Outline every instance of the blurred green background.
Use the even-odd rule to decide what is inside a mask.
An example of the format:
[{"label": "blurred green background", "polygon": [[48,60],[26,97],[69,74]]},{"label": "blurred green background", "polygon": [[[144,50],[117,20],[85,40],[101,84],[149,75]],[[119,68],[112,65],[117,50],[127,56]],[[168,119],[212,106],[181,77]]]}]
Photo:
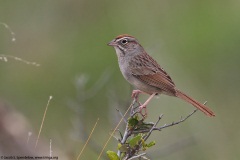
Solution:
[{"label": "blurred green background", "polygon": [[[161,65],[171,76],[178,88],[184,91],[201,102],[208,101],[208,105],[216,114],[216,118],[209,118],[199,112],[182,124],[153,134],[151,139],[156,140],[157,145],[148,150],[149,158],[156,159],[170,160],[175,159],[182,160],[191,159],[200,160],[216,159],[221,160],[232,159],[240,159],[240,129],[239,125],[240,97],[240,9],[240,2],[236,0],[223,1],[209,0],[198,1],[156,0],[147,1],[133,0],[114,1],[108,0],[95,1],[81,0],[77,1],[47,0],[22,0],[20,1],[0,1],[0,21],[8,24],[15,34],[16,41],[12,42],[10,33],[4,26],[0,24],[0,54],[10,55],[42,64],[38,67],[29,65],[10,59],[6,62],[0,60],[0,100],[12,107],[25,116],[31,125],[33,130],[36,134],[40,126],[44,110],[50,95],[53,96],[46,117],[41,136],[47,141],[51,138],[53,142],[53,149],[58,148],[71,159],[75,159],[80,151],[97,118],[100,118],[96,131],[93,135],[92,142],[87,148],[82,156],[82,159],[96,159],[111,130],[115,127],[120,118],[115,109],[118,108],[124,113],[131,100],[130,96],[132,88],[124,79],[119,70],[114,49],[105,45],[119,34],[127,33],[136,37],[144,47]],[[159,115],[163,113],[164,117],[161,124],[170,123],[190,113],[194,108],[179,99],[166,96],[160,96],[148,105],[149,114],[148,121],[156,121]],[[117,141],[112,139],[106,149],[117,151]],[[148,96],[141,96],[141,101],[145,100]]]}]

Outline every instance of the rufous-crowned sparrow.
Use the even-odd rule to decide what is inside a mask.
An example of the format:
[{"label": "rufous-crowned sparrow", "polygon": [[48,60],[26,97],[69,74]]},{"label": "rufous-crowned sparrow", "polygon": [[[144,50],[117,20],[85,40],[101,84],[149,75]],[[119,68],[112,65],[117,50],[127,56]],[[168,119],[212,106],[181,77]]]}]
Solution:
[{"label": "rufous-crowned sparrow", "polygon": [[139,90],[133,90],[132,97],[137,97],[139,93],[146,93],[151,95],[144,104],[139,107],[141,113],[143,108],[145,108],[149,102],[155,95],[160,94],[164,94],[180,98],[191,104],[209,116],[216,116],[209,108],[195,100],[176,88],[174,83],[171,78],[161,66],[149,55],[147,53],[144,49],[134,37],[126,34],[118,36],[110,42],[108,44],[109,46],[113,46],[116,52],[120,69],[125,79]]}]

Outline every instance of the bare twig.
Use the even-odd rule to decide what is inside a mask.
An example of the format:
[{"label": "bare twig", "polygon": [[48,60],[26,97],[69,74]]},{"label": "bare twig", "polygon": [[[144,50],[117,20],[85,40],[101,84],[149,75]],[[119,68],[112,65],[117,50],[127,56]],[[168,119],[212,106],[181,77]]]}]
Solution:
[{"label": "bare twig", "polygon": [[35,62],[31,62],[23,59],[15,56],[9,55],[0,54],[0,60],[5,61],[3,62],[7,62],[9,58],[10,59],[13,59],[17,61],[19,61],[28,65],[32,65],[38,67],[41,65]]},{"label": "bare twig", "polygon": [[52,151],[53,153],[52,148],[52,139],[50,139],[49,146],[49,156],[52,157]]},{"label": "bare twig", "polygon": [[[127,143],[126,142],[127,138],[129,137],[128,128],[128,122],[126,125],[124,134],[121,140],[121,144]],[[130,111],[130,115],[132,118],[132,113],[134,110],[134,105],[136,102],[136,100],[135,97],[131,105],[130,106],[131,110]],[[119,149],[117,155],[120,157],[121,152],[120,151]]]},{"label": "bare twig", "polygon": [[154,129],[160,121],[162,119],[163,115],[164,114],[161,114],[158,119],[157,121],[153,126],[146,136],[144,138],[145,141],[148,139]]},{"label": "bare twig", "polygon": [[50,96],[48,101],[46,107],[43,117],[41,125],[39,131],[38,136],[36,141],[35,148],[36,149],[39,139],[41,132],[44,122],[47,111],[48,107],[50,102],[53,97],[51,96]]},{"label": "bare twig", "polygon": [[184,118],[181,117],[179,121],[175,122],[173,122],[170,124],[166,124],[158,128],[154,128],[153,130],[157,130],[161,131],[162,129],[170,127],[181,123],[188,119],[190,117],[196,112],[197,112],[198,109],[196,109]]},{"label": "bare twig", "polygon": [[[173,122],[170,124],[166,124],[160,127],[157,127],[157,126],[162,118],[163,116],[163,114],[160,115],[158,119],[155,123],[147,123],[143,121],[146,119],[138,120],[138,124],[135,125],[137,126],[133,126],[129,127],[129,122],[127,122],[124,133],[124,134],[121,140],[120,138],[120,143],[126,147],[127,151],[122,151],[119,149],[117,153],[118,157],[123,156],[120,154],[125,153],[123,160],[130,160],[140,158],[147,158],[141,156],[146,154],[147,153],[137,154],[137,153],[142,150],[145,150],[146,145],[145,143],[155,129],[161,131],[162,129],[170,127],[181,123],[185,121],[189,118],[195,113],[196,113],[198,109],[195,109],[194,111],[189,114],[185,117],[181,117],[179,121]],[[132,146],[130,147],[128,143],[129,138],[133,136],[135,136],[140,133],[143,133],[142,138],[142,140],[137,143],[134,147]],[[138,107],[134,107],[135,102],[136,103],[139,105],[136,101],[135,99],[134,99],[130,107],[131,107],[130,116],[128,117],[134,118],[135,115],[139,113],[138,112],[134,110]],[[123,118],[125,117],[126,113],[125,113],[123,117],[122,114],[118,111],[119,113],[122,117]],[[143,127],[147,125],[149,126],[145,127]],[[206,103],[207,102],[203,103],[206,104]],[[151,127],[151,128],[149,127],[150,125]]]},{"label": "bare twig", "polygon": [[[156,122],[154,126],[156,127],[151,128],[151,130],[142,130],[137,133],[142,133],[151,132],[155,130],[161,131],[162,129],[170,127],[181,123],[185,121],[189,118],[195,113],[199,110],[197,109],[195,109],[195,110],[185,117],[186,118],[181,117],[179,121],[173,122],[169,124],[164,124],[163,126],[157,127],[155,126],[156,124]],[[157,123],[159,122],[158,120]]]},{"label": "bare twig", "polygon": [[12,42],[16,41],[16,39],[15,34],[12,30],[6,23],[0,22],[0,25],[3,25],[10,33],[12,37],[11,41],[12,39]]},{"label": "bare twig", "polygon": [[133,101],[134,103],[131,104],[123,116],[120,120],[118,124],[117,125],[108,139],[102,149],[97,159],[98,160],[100,159],[103,152],[110,140],[115,132],[118,128],[124,118],[130,109],[131,107],[132,109],[132,106],[135,102],[135,100]]},{"label": "bare twig", "polygon": [[99,120],[99,118],[98,118],[91,132],[90,133],[90,134],[87,140],[82,149],[77,158],[77,160],[79,159],[83,152],[91,137],[96,127]]},{"label": "bare twig", "polygon": [[145,155],[146,155],[146,153],[142,153],[142,154],[137,155],[130,158],[127,160],[131,160],[139,158]]},{"label": "bare twig", "polygon": [[127,120],[126,120],[124,116],[123,118],[123,115],[119,109],[116,109],[119,113],[123,119],[126,124],[127,124]]}]

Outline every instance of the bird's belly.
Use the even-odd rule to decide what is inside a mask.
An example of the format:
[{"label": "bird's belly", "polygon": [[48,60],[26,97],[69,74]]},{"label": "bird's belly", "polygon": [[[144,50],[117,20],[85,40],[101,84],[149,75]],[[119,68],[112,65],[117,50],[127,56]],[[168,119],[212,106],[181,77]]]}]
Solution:
[{"label": "bird's belly", "polygon": [[128,65],[124,65],[123,63],[126,63],[125,61],[119,61],[119,63],[122,63],[120,66],[119,64],[120,68],[120,69],[125,79],[132,85],[137,89],[138,89],[149,94],[158,93],[160,94],[162,91],[160,88],[157,88],[149,85],[143,82],[135,77],[131,74],[131,71],[129,71]]},{"label": "bird's belly", "polygon": [[134,79],[131,84],[138,89],[149,94],[158,93],[158,94],[162,93],[162,90],[158,88],[151,86],[143,82],[142,81],[135,78]]},{"label": "bird's belly", "polygon": [[151,86],[145,83],[140,80],[139,80],[135,77],[133,75],[123,74],[124,78],[132,85],[137,89],[138,89],[149,94],[158,93],[158,94],[162,93],[162,90],[158,88]]}]

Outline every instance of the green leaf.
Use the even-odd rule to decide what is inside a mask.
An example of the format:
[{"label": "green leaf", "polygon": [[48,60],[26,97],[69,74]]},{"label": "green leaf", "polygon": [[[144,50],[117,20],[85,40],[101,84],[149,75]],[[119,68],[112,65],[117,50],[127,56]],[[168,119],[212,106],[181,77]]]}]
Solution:
[{"label": "green leaf", "polygon": [[143,149],[144,151],[149,148],[155,145],[156,144],[155,141],[151,141],[151,142],[147,144],[144,142],[142,142],[143,146]]},{"label": "green leaf", "polygon": [[120,160],[117,154],[118,153],[116,153],[113,151],[108,151],[106,152],[109,159],[112,160]]},{"label": "green leaf", "polygon": [[155,145],[157,143],[154,141],[152,141],[146,145],[148,148],[149,148]]},{"label": "green leaf", "polygon": [[137,145],[140,140],[141,140],[142,136],[143,135],[139,134],[137,135],[128,141],[128,142],[131,148],[132,146],[132,148],[136,145]]},{"label": "green leaf", "polygon": [[118,143],[118,149],[121,148],[122,144],[120,143]]},{"label": "green leaf", "polygon": [[118,143],[118,150],[122,152],[127,152],[128,146],[129,145],[125,144]]},{"label": "green leaf", "polygon": [[150,131],[150,130],[154,125],[155,124],[151,122],[147,122],[139,121],[137,125],[135,127],[133,133],[137,133],[141,132],[141,133],[145,132],[143,133],[148,132]]},{"label": "green leaf", "polygon": [[128,121],[128,125],[132,127],[137,125],[138,123],[139,122],[137,117],[131,117]]}]

